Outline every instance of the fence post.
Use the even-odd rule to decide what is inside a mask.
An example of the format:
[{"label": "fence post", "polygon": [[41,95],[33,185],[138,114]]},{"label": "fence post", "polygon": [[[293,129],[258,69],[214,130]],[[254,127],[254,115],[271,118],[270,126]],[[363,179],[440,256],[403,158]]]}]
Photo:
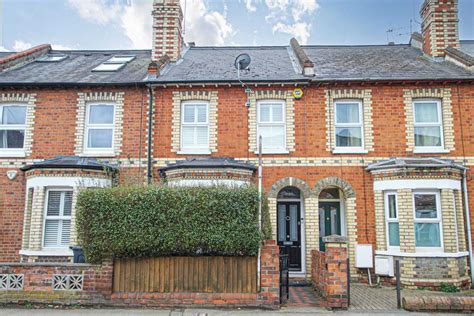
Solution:
[{"label": "fence post", "polygon": [[401,309],[401,291],[400,272],[400,260],[396,260],[396,266],[395,264],[396,270],[396,283],[397,301],[397,308],[400,309]]}]

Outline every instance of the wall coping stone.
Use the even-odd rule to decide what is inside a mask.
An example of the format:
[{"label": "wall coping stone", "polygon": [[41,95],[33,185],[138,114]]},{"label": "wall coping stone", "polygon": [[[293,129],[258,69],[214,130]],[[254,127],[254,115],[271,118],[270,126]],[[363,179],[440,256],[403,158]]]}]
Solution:
[{"label": "wall coping stone", "polygon": [[53,267],[67,267],[88,268],[97,268],[103,266],[99,264],[80,263],[60,262],[27,262],[21,263],[23,262],[0,262],[0,267],[4,266],[25,267],[36,267],[40,266]]},{"label": "wall coping stone", "polygon": [[338,235],[330,235],[322,238],[324,243],[342,243],[346,244],[347,242],[347,237]]}]

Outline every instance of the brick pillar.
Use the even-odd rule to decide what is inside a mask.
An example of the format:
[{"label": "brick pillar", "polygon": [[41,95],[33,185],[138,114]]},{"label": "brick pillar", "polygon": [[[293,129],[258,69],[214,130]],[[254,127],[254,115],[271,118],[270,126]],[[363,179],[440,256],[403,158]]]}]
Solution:
[{"label": "brick pillar", "polygon": [[323,237],[326,248],[325,256],[327,269],[325,278],[327,307],[331,309],[348,309],[348,303],[347,260],[348,256],[347,245],[347,240],[345,237],[334,235]]},{"label": "brick pillar", "polygon": [[274,240],[266,240],[261,249],[261,253],[260,270],[261,268],[260,282],[259,305],[269,308],[275,309],[279,308],[280,301],[279,294],[280,275],[279,256],[279,247]]},{"label": "brick pillar", "polygon": [[178,60],[181,56],[181,51],[183,44],[182,26],[183,16],[179,0],[154,0],[153,5],[153,10],[152,14],[153,18],[153,31],[152,54],[152,60],[157,61],[162,57],[166,55],[173,61]]}]

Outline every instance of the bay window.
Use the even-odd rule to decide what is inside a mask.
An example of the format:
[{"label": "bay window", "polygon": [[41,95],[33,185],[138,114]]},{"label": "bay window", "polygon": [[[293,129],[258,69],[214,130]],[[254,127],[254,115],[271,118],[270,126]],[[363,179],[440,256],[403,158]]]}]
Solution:
[{"label": "bay window", "polygon": [[387,239],[387,244],[388,248],[398,249],[399,251],[400,244],[399,223],[397,201],[397,196],[396,192],[390,191],[385,192],[385,208]]},{"label": "bay window", "polygon": [[262,147],[262,151],[268,153],[282,153],[286,152],[286,135],[285,112],[285,103],[282,101],[261,101],[257,103],[257,123],[257,149],[259,145],[260,137],[261,135]]},{"label": "bay window", "polygon": [[68,247],[70,240],[71,226],[72,196],[73,192],[70,190],[63,190],[49,189],[47,193],[44,222],[43,243],[43,247],[48,248],[60,248]]},{"label": "bay window", "polygon": [[209,153],[209,106],[208,102],[196,101],[188,101],[182,103],[181,132],[181,150],[186,152],[195,153]]},{"label": "bay window", "polygon": [[113,152],[113,147],[115,106],[112,104],[90,104],[87,106],[86,125],[86,134],[85,151],[88,152]]},{"label": "bay window", "polygon": [[24,145],[26,126],[26,115],[27,107],[24,105],[0,105],[0,151],[20,151],[24,149]]},{"label": "bay window", "polygon": [[362,101],[352,100],[340,100],[335,102],[335,130],[336,148],[352,149],[351,148],[359,150],[363,148],[363,128],[362,105]]},{"label": "bay window", "polygon": [[444,149],[443,138],[441,103],[439,100],[418,100],[413,102],[414,118],[414,126],[415,148],[427,151],[432,150]]},{"label": "bay window", "polygon": [[414,215],[415,245],[419,251],[420,250],[426,249],[430,251],[435,250],[442,250],[442,237],[440,197],[439,191],[416,191],[413,193]]}]

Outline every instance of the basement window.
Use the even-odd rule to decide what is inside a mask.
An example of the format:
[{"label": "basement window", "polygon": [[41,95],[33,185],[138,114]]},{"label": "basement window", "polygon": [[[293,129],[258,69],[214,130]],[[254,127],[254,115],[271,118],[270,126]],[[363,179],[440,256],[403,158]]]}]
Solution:
[{"label": "basement window", "polygon": [[99,72],[111,72],[120,70],[122,68],[128,63],[135,59],[135,55],[116,55],[94,68],[92,71]]},{"label": "basement window", "polygon": [[62,54],[48,54],[36,60],[39,62],[58,62],[63,60],[67,58],[69,56]]}]

